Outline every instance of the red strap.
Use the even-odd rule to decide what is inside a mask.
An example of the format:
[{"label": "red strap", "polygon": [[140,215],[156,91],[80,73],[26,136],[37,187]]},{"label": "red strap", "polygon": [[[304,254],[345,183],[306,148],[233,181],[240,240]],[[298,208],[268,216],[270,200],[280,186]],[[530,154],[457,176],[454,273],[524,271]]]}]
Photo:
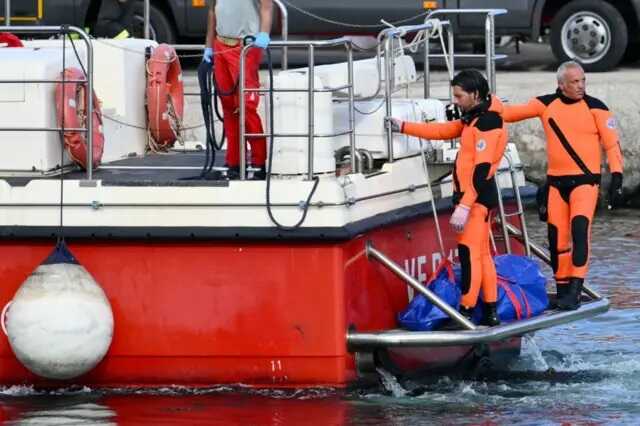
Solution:
[{"label": "red strap", "polygon": [[523,302],[524,301],[526,312],[526,318],[530,318],[532,316],[532,312],[530,306],[528,302],[528,299],[526,294],[522,288],[523,287],[518,286],[518,288],[522,297]]},{"label": "red strap", "polygon": [[516,296],[513,292],[511,288],[504,283],[500,281],[498,281],[498,285],[504,289],[505,293],[513,305],[516,312],[516,319],[520,320],[521,318],[522,320],[522,309],[519,301]]}]

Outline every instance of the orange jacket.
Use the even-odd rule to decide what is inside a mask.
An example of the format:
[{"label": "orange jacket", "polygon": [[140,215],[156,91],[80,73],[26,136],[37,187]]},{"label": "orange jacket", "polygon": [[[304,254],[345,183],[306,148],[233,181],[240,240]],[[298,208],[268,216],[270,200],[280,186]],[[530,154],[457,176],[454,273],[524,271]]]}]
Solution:
[{"label": "orange jacket", "polygon": [[623,173],[623,162],[616,125],[615,119],[604,103],[593,97],[586,95],[582,100],[576,101],[565,97],[558,88],[555,94],[546,95],[531,99],[527,104],[515,105],[504,105],[503,119],[508,122],[513,122],[535,117],[539,117],[543,124],[547,139],[548,161],[548,176],[566,176],[585,175],[582,170],[567,152],[550,123],[552,119],[592,174],[600,176],[601,154],[600,144],[604,148],[608,160],[610,171]]},{"label": "orange jacket", "polygon": [[507,132],[501,116],[503,106],[498,98],[492,96],[489,105],[485,105],[467,114],[460,120],[444,123],[415,123],[407,122],[402,125],[402,133],[426,139],[450,139],[461,137],[460,148],[456,158],[454,172],[454,179],[455,189],[462,205],[471,207],[474,202],[478,202],[490,208],[495,206],[497,202],[497,196],[494,177],[507,144]]}]

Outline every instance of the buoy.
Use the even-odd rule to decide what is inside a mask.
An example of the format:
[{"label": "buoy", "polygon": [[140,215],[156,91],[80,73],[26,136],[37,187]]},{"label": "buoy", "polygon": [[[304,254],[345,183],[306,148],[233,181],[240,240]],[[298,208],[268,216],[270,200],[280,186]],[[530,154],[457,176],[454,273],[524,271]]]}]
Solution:
[{"label": "buoy", "polygon": [[2,324],[6,326],[6,330],[11,348],[19,361],[32,372],[40,376],[51,379],[71,379],[90,371],[102,360],[109,348],[112,340],[114,320],[110,304],[103,290],[83,266],[78,263],[64,243],[60,243],[43,263],[39,265],[19,288],[9,306],[3,310]]},{"label": "buoy", "polygon": [[174,48],[166,44],[160,44],[152,53],[147,63],[147,86],[148,122],[151,139],[150,148],[155,151],[161,151],[171,148],[180,135],[184,111],[184,89],[180,61]]},{"label": "buoy", "polygon": [[[58,125],[62,126],[64,120],[64,128],[86,128],[87,120],[86,79],[82,71],[77,68],[66,68],[64,72],[65,81],[76,81],[62,85],[62,81],[56,85],[56,98],[57,120]],[[85,132],[77,130],[65,130],[64,134],[65,146],[73,161],[85,169],[87,165],[87,138]],[[94,169],[98,166],[102,158],[104,147],[104,136],[102,126],[102,115],[99,100],[94,91],[93,95],[93,126],[92,130],[93,140],[92,160]]]}]

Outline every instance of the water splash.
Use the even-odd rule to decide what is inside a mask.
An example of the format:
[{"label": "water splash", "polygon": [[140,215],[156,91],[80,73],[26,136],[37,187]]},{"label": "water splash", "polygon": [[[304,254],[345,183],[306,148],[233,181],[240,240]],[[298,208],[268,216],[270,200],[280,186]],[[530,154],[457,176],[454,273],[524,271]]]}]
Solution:
[{"label": "water splash", "polygon": [[376,370],[380,376],[382,384],[387,391],[391,393],[394,397],[399,398],[406,396],[409,392],[403,388],[394,375],[382,368],[377,368]]},{"label": "water splash", "polygon": [[539,371],[544,371],[549,370],[550,367],[545,358],[540,348],[537,344],[533,335],[528,333],[527,335],[523,336],[521,348],[521,353],[523,357],[529,358],[532,363],[532,369]]}]

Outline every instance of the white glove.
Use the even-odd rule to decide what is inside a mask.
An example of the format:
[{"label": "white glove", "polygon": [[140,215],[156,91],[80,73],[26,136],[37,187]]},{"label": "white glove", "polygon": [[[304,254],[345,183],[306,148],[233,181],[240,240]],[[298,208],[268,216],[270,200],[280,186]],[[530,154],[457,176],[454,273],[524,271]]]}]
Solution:
[{"label": "white glove", "polygon": [[457,233],[461,233],[464,229],[469,217],[470,208],[462,204],[458,204],[453,213],[451,217],[449,222],[452,227]]}]

